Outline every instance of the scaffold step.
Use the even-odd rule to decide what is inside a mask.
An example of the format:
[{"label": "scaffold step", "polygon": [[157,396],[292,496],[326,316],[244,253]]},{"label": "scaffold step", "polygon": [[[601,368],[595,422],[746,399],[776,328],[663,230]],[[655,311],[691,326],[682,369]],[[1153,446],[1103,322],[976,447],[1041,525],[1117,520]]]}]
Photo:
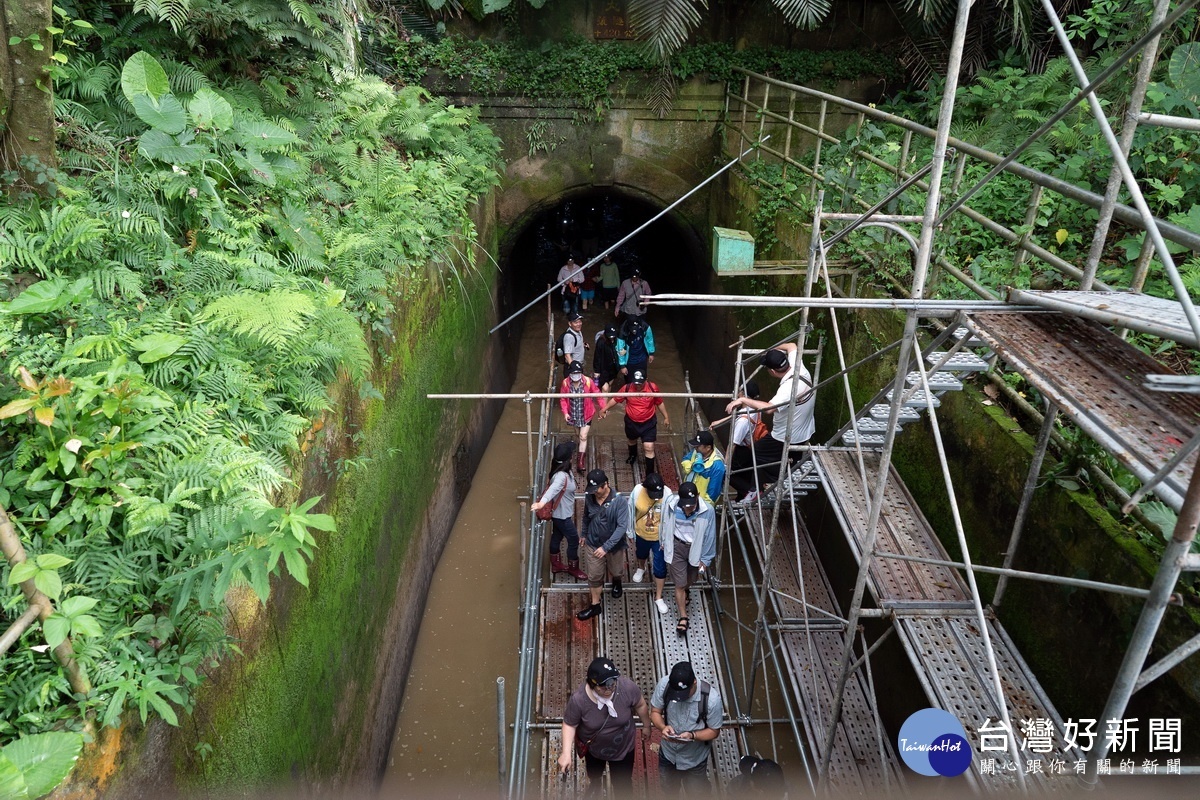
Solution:
[{"label": "scaffold step", "polygon": [[[890,405],[881,403],[872,406],[869,413],[874,420],[886,422],[889,418],[890,414]],[[920,420],[920,414],[912,408],[903,405],[900,409],[898,421],[902,423]]]},{"label": "scaffold step", "polygon": [[988,344],[974,334],[965,326],[960,326],[953,331],[952,336],[959,341],[964,341],[964,346],[970,348],[988,348]]},{"label": "scaffold step", "polygon": [[888,426],[886,420],[878,420],[871,417],[857,419],[857,428],[860,433],[867,434],[869,433],[878,434],[886,433]]},{"label": "scaffold step", "polygon": [[[958,372],[984,372],[988,370],[989,366],[987,361],[971,351],[962,350],[951,355],[941,367],[941,371]],[[942,362],[946,357],[946,353],[942,351],[935,351],[926,356],[926,362],[932,367]]]},{"label": "scaffold step", "polygon": [[[926,375],[926,379],[930,389],[936,392],[953,391],[961,391],[964,385],[952,374],[948,372],[939,372]],[[906,374],[906,383],[911,386],[918,386],[922,384],[920,372],[913,371]]]},{"label": "scaffold step", "polygon": [[853,446],[857,443],[867,446],[882,446],[884,443],[884,436],[877,434],[862,434],[858,435],[852,430],[848,430],[843,434],[842,439],[845,444],[849,446]]},{"label": "scaffold step", "polygon": [[[927,397],[923,389],[918,389],[905,401],[903,405],[910,408],[926,408],[930,406],[936,408],[941,405],[940,400],[937,396]],[[893,397],[893,390],[887,391],[887,398],[890,402]]]}]

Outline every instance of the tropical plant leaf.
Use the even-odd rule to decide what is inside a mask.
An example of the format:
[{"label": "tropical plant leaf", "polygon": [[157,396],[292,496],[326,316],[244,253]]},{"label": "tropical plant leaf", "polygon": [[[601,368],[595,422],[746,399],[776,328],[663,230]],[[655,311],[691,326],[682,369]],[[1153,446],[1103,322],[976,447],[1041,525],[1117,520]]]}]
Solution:
[{"label": "tropical plant leaf", "polygon": [[7,756],[4,749],[0,749],[0,797],[12,800],[31,800],[21,771]]},{"label": "tropical plant leaf", "polygon": [[1200,43],[1192,42],[1176,47],[1172,53],[1168,63],[1168,73],[1171,84],[1189,99],[1192,104],[1200,105]]},{"label": "tropical plant leaf", "polygon": [[812,29],[818,26],[828,15],[831,8],[830,0],[773,0],[776,7],[782,12],[789,23],[805,29]]},{"label": "tropical plant leaf", "polygon": [[[628,18],[631,27],[645,43],[652,55],[659,61],[663,61],[686,42],[691,32],[700,24],[702,17],[693,0],[630,0],[628,8]],[[707,9],[707,0],[700,0],[701,7]]]},{"label": "tropical plant leaf", "polygon": [[229,101],[211,89],[204,87],[197,91],[188,105],[188,109],[195,127],[220,131],[228,130],[233,124],[233,110]]},{"label": "tropical plant leaf", "polygon": [[139,94],[134,96],[131,102],[138,117],[155,129],[172,135],[181,133],[187,125],[187,114],[181,102],[173,94],[167,93],[159,97],[154,97],[147,94]]},{"label": "tropical plant leaf", "polygon": [[126,98],[132,103],[137,96],[161,97],[170,91],[170,85],[165,71],[156,59],[145,51],[138,51],[126,61],[121,74],[121,87]]},{"label": "tropical plant leaf", "polygon": [[188,165],[198,163],[208,157],[209,153],[203,146],[192,144],[181,144],[173,137],[161,130],[152,129],[147,131],[140,137],[138,149],[140,153],[148,159],[178,165]]},{"label": "tropical plant leaf", "polygon": [[70,773],[82,749],[83,739],[80,734],[72,732],[48,732],[19,738],[3,747],[3,754],[20,771],[29,797],[37,798],[50,792]]},{"label": "tropical plant leaf", "polygon": [[145,336],[133,342],[132,347],[142,353],[138,359],[140,363],[147,364],[161,360],[170,356],[180,349],[187,341],[184,337],[173,334],[164,333]]},{"label": "tropical plant leaf", "polygon": [[0,304],[0,313],[19,314],[44,314],[59,310],[69,305],[84,301],[91,295],[92,289],[91,281],[86,279],[70,282],[62,278],[36,282],[11,301]]}]

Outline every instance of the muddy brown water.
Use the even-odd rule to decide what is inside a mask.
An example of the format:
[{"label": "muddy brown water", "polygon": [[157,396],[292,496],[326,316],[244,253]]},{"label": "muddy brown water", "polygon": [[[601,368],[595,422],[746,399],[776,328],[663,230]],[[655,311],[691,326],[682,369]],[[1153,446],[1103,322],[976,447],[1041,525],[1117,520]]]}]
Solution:
[{"label": "muddy brown water", "polygon": [[[509,400],[480,463],[433,577],[380,797],[494,797],[499,785],[497,755],[496,677],[506,677],[509,721],[513,719],[519,641],[520,563],[519,498],[529,490],[526,437],[512,432],[525,430],[525,404],[519,400]],[[544,313],[529,311],[513,392],[545,391],[547,376],[547,331]],[[649,376],[664,391],[683,392],[683,373],[669,325],[651,316],[657,351]],[[620,408],[591,428],[593,435],[624,436]],[[684,400],[666,400],[673,432],[693,431],[696,423],[684,424]],[[584,331],[588,340],[612,317],[594,309],[586,312]],[[555,411],[554,426],[562,428],[561,414]],[[558,333],[562,330],[561,314],[556,321]]]}]

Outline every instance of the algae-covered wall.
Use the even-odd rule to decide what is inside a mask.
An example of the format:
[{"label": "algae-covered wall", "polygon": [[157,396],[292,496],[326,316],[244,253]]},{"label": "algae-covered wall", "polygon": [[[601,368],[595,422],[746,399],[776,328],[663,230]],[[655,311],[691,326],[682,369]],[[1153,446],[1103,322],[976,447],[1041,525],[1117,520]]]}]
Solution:
[{"label": "algae-covered wall", "polygon": [[[425,399],[427,392],[479,392],[510,387],[512,365],[505,336],[486,336],[493,321],[497,274],[480,249],[478,265],[463,286],[431,280],[402,300],[394,340],[377,343],[374,394],[366,398],[345,385],[336,405],[307,439],[301,496],[325,495],[318,509],[336,516],[338,533],[319,538],[308,591],[293,583],[276,583],[269,606],[264,611],[252,597],[230,609],[230,620],[244,655],[227,659],[202,691],[196,709],[178,731],[156,722],[149,731],[126,731],[108,732],[93,772],[118,771],[108,796],[157,797],[183,788],[256,793],[263,788],[368,786],[384,768],[429,582],[470,477],[493,428],[499,404]],[[481,248],[495,253],[494,199],[489,197],[475,213]]]}]

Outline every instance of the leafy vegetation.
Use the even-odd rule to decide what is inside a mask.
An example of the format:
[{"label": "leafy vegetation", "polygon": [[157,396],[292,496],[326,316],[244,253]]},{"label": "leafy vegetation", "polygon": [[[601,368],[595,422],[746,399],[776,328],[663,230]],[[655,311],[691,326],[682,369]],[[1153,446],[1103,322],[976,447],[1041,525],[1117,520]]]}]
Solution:
[{"label": "leafy vegetation", "polygon": [[[5,615],[14,619],[25,607],[14,584],[29,579],[56,602],[56,613],[0,658],[0,742],[65,726],[77,730],[88,712],[114,726],[128,707],[176,724],[202,677],[234,644],[224,630],[226,590],[244,585],[265,602],[274,576],[287,574],[304,585],[317,540],[333,532],[333,519],[317,510],[321,497],[297,498],[294,465],[331,404],[330,387],[345,381],[369,388],[371,340],[389,340],[408,295],[459,282],[456,264],[472,265],[470,204],[497,181],[498,142],[471,111],[433,100],[417,86],[397,91],[377,78],[331,73],[328,63],[292,50],[250,66],[255,57],[293,41],[328,58],[338,56],[336,17],[298,2],[282,19],[272,6],[229,7],[140,4],[132,15],[92,8],[94,29],[55,77],[60,151],[55,196],[39,199],[9,174],[8,201],[0,206],[1,349],[5,376],[0,386],[0,496],[30,558],[14,569],[0,563]],[[87,696],[75,696],[44,646],[69,638],[95,689]],[[246,46],[206,61],[196,53],[217,31]],[[155,40],[157,58],[135,48]]]}]

